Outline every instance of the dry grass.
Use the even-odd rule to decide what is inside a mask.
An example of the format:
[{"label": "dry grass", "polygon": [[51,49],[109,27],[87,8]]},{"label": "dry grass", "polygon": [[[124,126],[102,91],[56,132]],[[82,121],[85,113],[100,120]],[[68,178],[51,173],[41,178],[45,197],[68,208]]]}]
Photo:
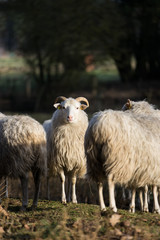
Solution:
[{"label": "dry grass", "polygon": [[[20,239],[24,240],[33,239],[39,240],[43,239],[68,240],[104,240],[102,239],[111,240],[131,240],[129,239],[139,240],[160,239],[160,216],[152,213],[142,213],[137,210],[135,214],[130,213],[124,209],[128,208],[128,204],[123,202],[119,194],[122,191],[117,190],[117,198],[118,212],[116,215],[107,208],[106,215],[101,215],[98,203],[98,196],[96,184],[87,182],[84,180],[78,181],[77,186],[77,192],[79,204],[75,204],[69,203],[66,205],[61,204],[60,200],[61,198],[61,190],[59,178],[50,179],[51,195],[51,201],[45,200],[45,178],[41,187],[40,198],[37,209],[33,211],[31,210],[33,190],[34,190],[32,178],[30,174],[29,185],[29,205],[26,212],[20,212],[21,200],[21,189],[19,180],[9,180],[9,194],[10,198],[6,199],[3,199],[2,204],[3,209],[0,209],[0,239],[18,240]],[[107,207],[108,203],[107,197],[108,197],[107,185],[105,185],[104,194]]]},{"label": "dry grass", "polygon": [[137,212],[136,214],[132,214],[125,210],[119,210],[117,214],[112,213],[108,208],[105,216],[101,216],[99,209],[99,206],[90,204],[71,204],[64,205],[57,201],[40,200],[36,211],[31,211],[31,200],[29,203],[29,209],[25,212],[19,212],[21,201],[18,199],[7,199],[3,201],[2,206],[6,209],[8,214],[7,216],[1,213],[0,224],[0,239],[17,239],[15,240],[24,239],[34,239],[39,240],[43,239],[70,240],[92,240],[115,239],[126,240],[131,240],[129,239],[139,240],[160,239],[160,216],[155,214]]}]

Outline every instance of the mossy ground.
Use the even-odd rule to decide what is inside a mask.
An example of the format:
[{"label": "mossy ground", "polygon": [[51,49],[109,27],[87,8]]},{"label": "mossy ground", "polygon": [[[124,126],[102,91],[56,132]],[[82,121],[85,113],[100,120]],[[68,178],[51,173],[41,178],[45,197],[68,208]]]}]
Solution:
[{"label": "mossy ground", "polygon": [[29,206],[26,212],[21,212],[20,209],[21,203],[20,199],[4,199],[2,203],[3,208],[8,212],[8,216],[4,216],[2,212],[0,219],[0,239],[12,239],[17,240],[21,239],[23,240],[34,239],[38,240],[45,239],[80,239],[84,240],[105,239],[122,239],[120,240],[141,239],[145,240],[152,239],[160,239],[160,216],[152,213],[142,213],[138,211],[134,214],[130,213],[126,210],[119,210],[116,214],[112,212],[107,208],[106,214],[102,216],[98,205],[86,204],[73,204],[71,203],[64,205],[57,201],[39,200],[38,206],[36,210],[31,211],[31,201],[29,201]]}]

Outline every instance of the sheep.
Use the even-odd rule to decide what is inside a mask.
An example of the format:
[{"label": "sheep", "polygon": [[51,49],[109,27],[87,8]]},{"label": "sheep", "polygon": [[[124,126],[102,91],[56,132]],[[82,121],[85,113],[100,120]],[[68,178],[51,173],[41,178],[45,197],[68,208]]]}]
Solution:
[{"label": "sheep", "polygon": [[0,112],[0,119],[6,116],[6,115]]},{"label": "sheep", "polygon": [[[153,114],[148,115],[144,114],[136,114],[120,111],[114,111],[109,109],[96,113],[91,119],[85,135],[85,150],[87,158],[87,176],[98,183],[99,191],[99,198],[101,211],[106,211],[103,195],[103,181],[107,178],[109,187],[109,206],[115,213],[117,210],[114,193],[114,188],[116,183],[133,188],[138,188],[143,187],[146,185],[151,185],[156,186],[160,184],[160,179],[159,175],[160,167],[160,161],[158,157],[160,153],[160,135],[157,133],[160,128],[160,121],[153,108]],[[160,209],[155,199],[155,211],[160,214]],[[155,194],[156,190],[154,187],[153,191]]]},{"label": "sheep", "polygon": [[[7,198],[8,196],[8,178],[4,177],[6,178],[0,179],[1,180],[3,181],[0,183],[0,185],[2,192],[0,196],[0,198],[3,196]],[[0,112],[0,119],[6,116],[5,114],[4,116],[4,114]]]},{"label": "sheep", "polygon": [[144,114],[153,116],[154,115],[159,116],[160,118],[160,113],[159,109],[156,109],[154,105],[150,104],[146,101],[145,100],[141,101],[131,101],[129,98],[122,108],[123,111],[126,111],[130,113],[139,114],[143,115]]},{"label": "sheep", "polygon": [[41,124],[32,118],[28,116],[22,115],[15,115],[13,116],[3,116],[0,120],[0,178],[5,177],[15,178],[20,178],[22,190],[22,205],[21,210],[25,211],[27,207],[28,203],[28,175],[29,171],[32,171],[35,185],[35,191],[32,208],[36,208],[39,194],[40,182],[41,175],[46,173],[47,156],[46,141],[46,134]]},{"label": "sheep", "polygon": [[[75,99],[70,97],[70,98],[60,96],[56,98],[54,106],[56,110],[53,114],[52,119],[45,121],[43,125],[46,131],[47,137],[47,156],[49,172],[49,177],[52,176],[59,175],[61,180],[62,186],[62,203],[66,204],[65,183],[65,176],[68,176],[69,183],[72,182],[72,202],[77,203],[76,191],[75,186],[77,177],[83,177],[86,171],[86,160],[84,148],[84,137],[88,124],[88,119],[87,115],[83,110],[89,107],[89,103],[87,99],[83,97],[79,97]],[[69,185],[68,194],[68,203],[70,200],[70,187]],[[84,102],[85,104],[80,103]]]},{"label": "sheep", "polygon": [[[152,116],[156,114],[156,116],[160,116],[160,111],[157,109],[155,109],[155,106],[150,104],[146,101],[131,101],[129,98],[126,103],[124,105],[122,109],[124,111],[128,111],[129,113],[131,112],[137,114],[143,114],[150,115]],[[140,190],[139,195],[140,196],[141,208],[143,211],[148,212],[148,186],[146,185],[144,189],[144,203],[143,205],[142,190]],[[134,188],[132,191],[132,195],[130,207],[130,211],[133,212],[135,211],[135,194],[136,192]],[[157,193],[154,197],[154,199],[157,198]],[[158,199],[154,200],[158,203]]]}]

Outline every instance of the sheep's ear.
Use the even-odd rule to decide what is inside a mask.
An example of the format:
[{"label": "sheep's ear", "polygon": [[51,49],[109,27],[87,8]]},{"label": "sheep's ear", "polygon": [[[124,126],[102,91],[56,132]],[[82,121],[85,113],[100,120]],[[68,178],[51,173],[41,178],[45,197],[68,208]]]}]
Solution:
[{"label": "sheep's ear", "polygon": [[88,106],[84,104],[81,104],[80,108],[81,110],[85,110]]},{"label": "sheep's ear", "polygon": [[57,103],[53,105],[55,108],[60,109],[62,108],[60,104],[58,103]]},{"label": "sheep's ear", "polygon": [[126,105],[127,109],[131,109],[132,107],[131,101],[132,100],[128,99]]}]

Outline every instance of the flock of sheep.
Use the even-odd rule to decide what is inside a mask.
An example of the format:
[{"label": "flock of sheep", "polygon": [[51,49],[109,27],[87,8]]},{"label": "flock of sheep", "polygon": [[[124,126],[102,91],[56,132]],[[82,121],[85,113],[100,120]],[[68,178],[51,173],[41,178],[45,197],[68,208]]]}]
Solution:
[{"label": "flock of sheep", "polygon": [[[98,186],[100,207],[101,211],[106,211],[103,195],[103,184],[107,179],[109,194],[109,206],[115,213],[117,210],[115,196],[115,185],[119,184],[123,187],[131,189],[132,195],[129,210],[135,213],[135,198],[136,190],[139,190],[140,201],[142,211],[148,211],[148,203],[147,194],[149,185],[153,191],[154,204],[153,208],[156,213],[160,214],[160,207],[158,201],[158,194],[157,187],[160,186],[160,162],[159,158],[160,150],[160,111],[145,101],[136,102],[128,100],[121,110],[117,111],[113,110],[106,110],[95,113],[88,123],[88,117],[84,110],[89,107],[89,103],[87,99],[83,97],[73,98],[68,98],[61,96],[56,98],[54,106],[56,109],[51,119],[44,122],[43,126],[31,117],[22,115],[6,116],[0,112],[0,177],[20,178],[22,189],[22,210],[26,210],[28,202],[28,173],[32,170],[35,186],[35,192],[33,202],[33,208],[37,206],[41,179],[42,175],[47,175],[47,181],[52,176],[59,175],[62,186],[62,203],[70,202],[77,203],[76,190],[76,182],[77,178],[85,177],[96,182]],[[68,176],[68,183],[67,197],[65,190],[65,180]],[[49,199],[49,186],[47,186],[48,196]],[[144,191],[144,202],[142,197]]]}]

